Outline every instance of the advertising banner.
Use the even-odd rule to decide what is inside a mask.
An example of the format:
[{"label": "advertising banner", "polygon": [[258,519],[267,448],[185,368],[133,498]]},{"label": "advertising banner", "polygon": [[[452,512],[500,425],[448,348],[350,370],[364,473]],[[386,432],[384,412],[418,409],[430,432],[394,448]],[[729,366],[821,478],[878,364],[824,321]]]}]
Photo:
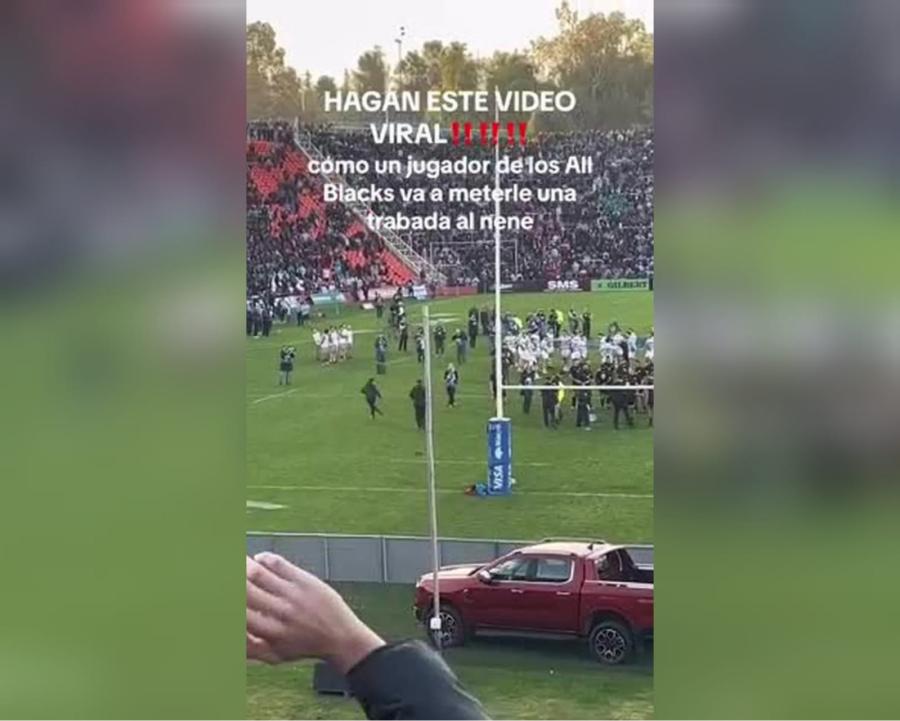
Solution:
[{"label": "advertising banner", "polygon": [[438,297],[457,297],[477,294],[478,290],[476,286],[441,286],[437,288],[436,295]]},{"label": "advertising banner", "polygon": [[631,279],[595,279],[591,281],[591,290],[595,292],[598,291],[646,291],[651,290],[651,286],[649,278],[635,278]]},{"label": "advertising banner", "polygon": [[578,280],[548,280],[544,289],[545,292],[578,292],[583,290]]},{"label": "advertising banner", "polygon": [[329,293],[320,293],[312,294],[313,305],[320,306],[343,304],[347,302],[343,293],[338,291]]}]

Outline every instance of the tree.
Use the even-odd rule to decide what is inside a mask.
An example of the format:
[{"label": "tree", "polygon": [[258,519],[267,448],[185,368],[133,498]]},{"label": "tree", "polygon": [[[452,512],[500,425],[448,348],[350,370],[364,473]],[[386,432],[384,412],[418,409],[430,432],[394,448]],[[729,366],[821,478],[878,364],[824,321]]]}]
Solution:
[{"label": "tree", "polygon": [[440,58],[441,80],[441,91],[477,90],[479,85],[479,70],[477,62],[470,55],[465,43],[453,42],[444,48]]},{"label": "tree", "polygon": [[484,62],[484,68],[485,88],[492,91],[495,86],[502,91],[511,91],[534,90],[538,85],[535,66],[533,62],[527,54],[519,52],[508,53],[498,51],[489,59]]},{"label": "tree", "polygon": [[320,99],[324,98],[325,92],[335,93],[337,90],[337,86],[334,78],[324,75],[318,78],[315,85],[315,90]]},{"label": "tree", "polygon": [[[538,90],[541,86],[536,77],[536,70],[535,65],[528,54],[520,52],[511,53],[498,51],[488,59],[482,62],[482,71],[485,89],[492,92],[496,88],[501,92],[518,92],[526,90]],[[532,113],[518,113],[506,112],[502,119],[506,121],[533,121]]]},{"label": "tree", "polygon": [[[440,40],[432,40],[424,43],[420,51],[413,50],[408,52],[398,64],[396,71],[397,84],[400,90],[422,93],[437,91],[475,90],[479,88],[480,72],[479,65],[469,53],[466,44],[455,42],[445,45]],[[433,113],[434,120],[440,119],[441,113]]]},{"label": "tree", "polygon": [[295,70],[285,64],[285,54],[283,49],[277,45],[275,32],[269,23],[256,22],[247,26],[246,37],[247,113],[249,118],[290,117],[299,114],[302,106],[302,86]]},{"label": "tree", "polygon": [[373,91],[384,92],[386,87],[387,75],[384,53],[381,47],[375,46],[374,48],[363,53],[357,61],[357,68],[353,74],[353,88],[359,92]]},{"label": "tree", "polygon": [[591,14],[583,19],[563,0],[556,13],[560,29],[559,35],[549,39],[541,37],[532,44],[533,55],[541,71],[559,88],[574,92],[578,102],[577,110],[569,116],[556,116],[556,123],[563,119],[575,127],[595,127],[602,128],[621,127],[652,121],[653,42],[642,21],[628,18],[620,12]]},{"label": "tree", "polygon": [[422,50],[422,58],[427,68],[428,88],[434,90],[440,90],[442,82],[442,60],[444,52],[444,47],[442,42],[438,40],[433,40],[424,43]]},{"label": "tree", "polygon": [[432,89],[431,78],[428,64],[423,55],[415,51],[411,51],[397,64],[396,73],[399,89],[405,91],[424,93]]}]

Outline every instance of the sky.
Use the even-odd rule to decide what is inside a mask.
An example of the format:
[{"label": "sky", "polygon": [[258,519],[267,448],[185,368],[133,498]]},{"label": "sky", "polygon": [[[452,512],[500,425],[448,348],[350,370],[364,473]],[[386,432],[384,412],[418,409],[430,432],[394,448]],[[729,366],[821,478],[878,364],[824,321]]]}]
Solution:
[{"label": "sky", "polygon": [[[395,41],[404,25],[403,51],[421,47],[427,40],[460,41],[467,43],[471,52],[478,57],[490,56],[495,50],[509,51],[528,48],[530,41],[540,36],[554,34],[558,26],[554,13],[559,0],[520,0],[516,3],[497,0],[349,0],[247,0],[247,21],[267,21],[275,30],[278,43],[286,50],[286,63],[302,73],[309,70],[313,76],[332,75],[339,84],[345,68],[353,69],[360,54],[377,44],[382,46],[391,65],[396,64],[398,47]],[[627,16],[643,20],[649,31],[653,31],[653,0],[570,0],[570,4],[583,16],[593,12],[609,13],[618,10]]]}]

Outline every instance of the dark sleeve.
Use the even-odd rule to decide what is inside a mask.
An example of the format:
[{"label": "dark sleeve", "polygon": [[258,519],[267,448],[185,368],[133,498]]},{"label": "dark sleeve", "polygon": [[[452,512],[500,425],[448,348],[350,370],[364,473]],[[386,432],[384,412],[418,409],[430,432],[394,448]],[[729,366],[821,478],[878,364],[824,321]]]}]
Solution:
[{"label": "dark sleeve", "polygon": [[351,691],[361,704],[369,719],[489,719],[478,701],[462,689],[456,677],[441,657],[420,641],[408,641],[379,648],[354,667],[347,676]]}]

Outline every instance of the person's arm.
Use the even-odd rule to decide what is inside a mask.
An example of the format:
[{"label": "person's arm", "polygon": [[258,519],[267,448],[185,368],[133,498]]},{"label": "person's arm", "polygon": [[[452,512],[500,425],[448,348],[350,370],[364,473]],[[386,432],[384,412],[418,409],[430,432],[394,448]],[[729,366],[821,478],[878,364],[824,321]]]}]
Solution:
[{"label": "person's arm", "polygon": [[477,700],[461,687],[455,675],[440,656],[420,641],[410,641],[377,648],[346,674],[351,691],[361,704],[368,718],[373,719],[488,719],[486,712]]},{"label": "person's arm", "polygon": [[464,691],[453,673],[438,655],[419,642],[407,642],[389,645],[359,619],[335,590],[314,576],[273,553],[262,553],[247,559],[247,658],[273,664],[312,657],[326,660],[347,678],[351,689],[370,719],[488,719],[479,702]]}]

